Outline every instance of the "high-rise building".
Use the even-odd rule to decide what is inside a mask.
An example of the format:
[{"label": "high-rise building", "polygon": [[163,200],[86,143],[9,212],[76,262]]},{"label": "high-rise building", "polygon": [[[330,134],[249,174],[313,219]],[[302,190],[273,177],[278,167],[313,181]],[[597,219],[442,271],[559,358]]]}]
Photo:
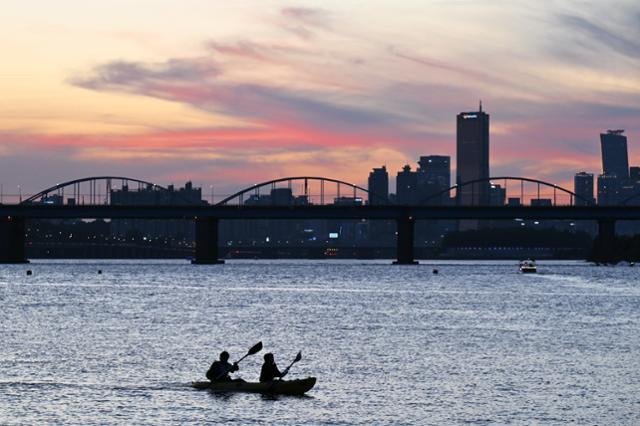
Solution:
[{"label": "high-rise building", "polygon": [[608,130],[607,133],[600,134],[603,171],[603,174],[610,175],[614,175],[621,179],[625,179],[629,178],[628,152],[627,149],[627,137],[623,134],[625,130]]},{"label": "high-rise building", "polygon": [[[457,124],[456,183],[461,184],[472,181],[489,178],[489,115],[482,111],[482,104],[480,104],[479,111],[473,112],[464,112],[457,115]],[[489,189],[491,184],[487,181],[462,186],[458,191],[458,202],[462,205],[489,205]]]},{"label": "high-rise building", "polygon": [[[368,182],[368,191],[369,189],[368,201],[370,205],[377,205],[390,204],[394,202],[389,195],[389,176],[385,165],[379,168],[373,168],[369,175]],[[378,245],[383,245],[389,241],[395,231],[395,224],[388,221],[374,220],[368,221],[369,230],[367,233],[371,244]]]},{"label": "high-rise building", "polygon": [[620,192],[622,185],[622,181],[616,174],[602,174],[597,177],[598,205],[616,205],[621,201],[620,196]]},{"label": "high-rise building", "polygon": [[417,170],[418,202],[424,202],[428,204],[439,205],[447,204],[450,195],[445,191],[450,188],[450,156],[432,155],[430,156],[421,156],[419,162],[419,166]]},{"label": "high-rise building", "polygon": [[410,166],[408,164],[404,166],[402,171],[397,173],[396,184],[396,203],[404,205],[413,204],[419,201],[418,199],[417,184],[417,173],[412,171]]},{"label": "high-rise building", "polygon": [[418,172],[423,173],[426,180],[435,184],[443,190],[450,188],[450,156],[434,155],[429,156],[421,156],[418,162],[419,165]]},{"label": "high-rise building", "polygon": [[371,205],[375,205],[388,204],[389,192],[389,180],[388,173],[385,166],[378,168],[373,168],[372,172],[370,172],[368,179],[369,203]]},{"label": "high-rise building", "polygon": [[575,173],[574,180],[574,192],[577,196],[573,203],[576,205],[589,205],[594,203],[594,185],[593,174],[584,172]]}]

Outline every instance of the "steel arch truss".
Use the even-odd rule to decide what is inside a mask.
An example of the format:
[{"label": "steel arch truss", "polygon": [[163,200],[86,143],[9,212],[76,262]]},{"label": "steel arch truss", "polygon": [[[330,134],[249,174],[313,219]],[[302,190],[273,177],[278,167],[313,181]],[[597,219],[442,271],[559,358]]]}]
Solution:
[{"label": "steel arch truss", "polygon": [[473,180],[454,185],[449,188],[430,195],[424,198],[420,201],[419,205],[425,204],[434,199],[438,199],[454,190],[458,190],[466,186],[473,185],[480,183],[490,183],[496,181],[504,181],[506,190],[506,181],[515,181],[520,182],[521,194],[521,202],[524,203],[524,183],[532,183],[537,185],[537,190],[538,200],[540,197],[540,187],[548,187],[553,189],[553,205],[556,205],[556,194],[558,191],[570,196],[570,205],[574,205],[575,201],[579,200],[585,205],[594,205],[593,200],[588,200],[567,189],[549,182],[531,178],[511,176],[498,176]]},{"label": "steel arch truss", "polygon": [[[130,182],[138,186],[138,189],[145,188],[165,192],[172,192],[168,188],[143,180],[133,178],[118,176],[92,176],[73,180],[57,184],[39,192],[22,201],[22,203],[44,202],[50,201],[57,196],[64,198],[66,188],[68,195],[72,195],[76,203],[80,204],[84,204],[84,196],[88,197],[88,201],[86,204],[109,204],[110,200],[110,194],[112,187],[112,182],[120,182],[122,187],[129,186]],[[178,194],[175,194],[184,201],[191,205],[193,203],[183,198]],[[104,192],[99,191],[102,187],[100,182],[104,182]],[[89,192],[82,192],[83,190]]]},{"label": "steel arch truss", "polygon": [[[342,196],[351,196],[356,200],[358,191],[367,194],[369,201],[375,199],[384,204],[391,204],[388,198],[371,192],[367,189],[351,183],[335,179],[315,176],[295,176],[275,179],[259,183],[230,195],[215,205],[224,205],[237,198],[239,206],[244,203],[246,194],[260,197],[260,189],[267,187],[271,189],[280,188],[276,185],[286,182],[288,188],[293,190],[293,182],[298,181],[302,183],[302,194],[306,199],[307,203],[311,201],[311,197],[314,196],[310,191],[311,184],[316,183],[319,187],[319,194],[315,194],[319,199],[319,204],[325,204],[326,196],[335,195],[338,199]],[[329,185],[336,185],[334,194],[328,193],[324,188]]]}]

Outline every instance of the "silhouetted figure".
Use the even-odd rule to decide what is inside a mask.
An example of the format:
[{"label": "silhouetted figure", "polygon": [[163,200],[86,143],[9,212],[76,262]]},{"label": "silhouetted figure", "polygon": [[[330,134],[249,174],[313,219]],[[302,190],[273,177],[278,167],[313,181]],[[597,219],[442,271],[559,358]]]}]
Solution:
[{"label": "silhouetted figure", "polygon": [[279,377],[283,377],[284,374],[279,371],[275,362],[274,357],[272,353],[266,353],[264,356],[264,364],[262,365],[260,377],[260,382],[268,382],[273,381],[274,378]]},{"label": "silhouetted figure", "polygon": [[213,362],[206,374],[206,376],[210,381],[214,382],[218,382],[233,381],[228,374],[239,370],[238,363],[231,364],[228,362],[229,356],[229,352],[224,351],[219,354],[219,360]]}]

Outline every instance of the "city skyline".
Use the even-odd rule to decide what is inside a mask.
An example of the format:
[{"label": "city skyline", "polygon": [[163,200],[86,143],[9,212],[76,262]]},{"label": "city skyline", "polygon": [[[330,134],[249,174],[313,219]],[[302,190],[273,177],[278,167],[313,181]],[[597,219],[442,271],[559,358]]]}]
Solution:
[{"label": "city skyline", "polygon": [[224,193],[244,185],[277,177],[307,174],[330,176],[363,185],[371,168],[386,164],[393,176],[406,163],[428,154],[455,156],[455,114],[475,108],[480,98],[492,116],[491,169],[493,175],[531,176],[571,188],[574,173],[582,170],[597,174],[600,170],[599,134],[607,129],[627,129],[630,165],[640,163],[634,144],[640,137],[640,103],[639,50],[636,21],[640,8],[632,1],[617,1],[614,7],[587,2],[537,6],[529,3],[470,5],[457,2],[399,2],[392,8],[380,2],[365,8],[353,2],[292,3],[275,1],[259,5],[242,1],[224,9],[201,1],[155,4],[151,15],[144,13],[151,3],[115,1],[105,4],[64,1],[51,4],[10,1],[4,7],[0,28],[10,57],[0,82],[4,97],[0,104],[0,181],[8,194],[20,184],[25,194],[41,190],[47,184],[85,176],[112,174],[140,177],[163,184],[188,181]]}]

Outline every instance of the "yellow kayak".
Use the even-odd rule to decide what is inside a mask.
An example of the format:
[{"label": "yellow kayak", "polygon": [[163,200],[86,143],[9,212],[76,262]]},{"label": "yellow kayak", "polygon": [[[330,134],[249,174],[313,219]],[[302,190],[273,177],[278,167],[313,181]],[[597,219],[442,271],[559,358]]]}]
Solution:
[{"label": "yellow kayak", "polygon": [[209,381],[193,382],[192,387],[201,390],[209,390],[223,392],[243,392],[273,394],[296,395],[301,395],[313,388],[316,382],[316,377],[310,377],[305,379],[291,380],[275,380],[271,382],[262,383],[238,381],[226,382],[219,382],[213,383]]}]

